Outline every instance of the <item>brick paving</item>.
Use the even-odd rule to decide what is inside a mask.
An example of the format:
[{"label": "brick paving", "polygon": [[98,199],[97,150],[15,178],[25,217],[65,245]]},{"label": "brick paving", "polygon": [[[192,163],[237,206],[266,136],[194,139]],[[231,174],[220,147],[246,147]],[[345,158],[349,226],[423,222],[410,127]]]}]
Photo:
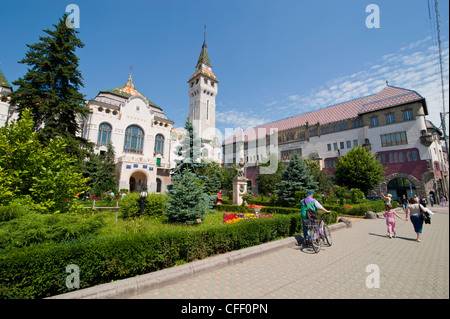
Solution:
[{"label": "brick paving", "polygon": [[[416,236],[410,221],[397,220],[397,238],[389,239],[386,235],[385,219],[363,219],[353,222],[352,228],[333,231],[333,246],[329,247],[325,245],[317,255],[310,248],[293,244],[262,256],[246,260],[240,263],[141,294],[132,298],[145,299],[267,299],[343,298],[347,299],[422,298],[438,299],[449,298],[449,209],[434,206],[431,225],[424,225],[421,243],[415,241]],[[379,288],[367,288],[366,283],[367,276],[375,276],[373,269],[365,269],[370,265],[377,265],[379,269]]]}]

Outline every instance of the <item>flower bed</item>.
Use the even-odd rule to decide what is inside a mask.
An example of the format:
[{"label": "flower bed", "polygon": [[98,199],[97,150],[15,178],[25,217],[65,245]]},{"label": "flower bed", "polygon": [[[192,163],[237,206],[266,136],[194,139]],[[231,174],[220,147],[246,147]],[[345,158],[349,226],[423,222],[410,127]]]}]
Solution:
[{"label": "flower bed", "polygon": [[228,214],[224,213],[223,216],[223,224],[229,224],[239,222],[246,220],[261,218],[270,218],[274,216],[272,215],[268,215],[256,214],[246,213]]}]

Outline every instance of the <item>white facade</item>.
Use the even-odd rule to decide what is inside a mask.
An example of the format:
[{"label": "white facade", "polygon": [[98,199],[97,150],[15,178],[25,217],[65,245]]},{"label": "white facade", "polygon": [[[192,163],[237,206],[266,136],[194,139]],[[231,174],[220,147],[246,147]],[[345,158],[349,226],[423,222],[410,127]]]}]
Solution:
[{"label": "white facade", "polygon": [[127,189],[131,192],[145,190],[150,192],[165,193],[167,184],[170,184],[170,169],[175,166],[175,159],[174,148],[185,132],[173,129],[173,122],[166,117],[161,109],[135,90],[131,78],[124,87],[100,92],[95,99],[87,102],[92,114],[83,121],[83,136],[92,142],[96,143],[96,152],[106,151],[108,142],[114,147],[116,158],[116,175],[119,189]]},{"label": "white facade", "polygon": [[13,92],[12,87],[5,77],[2,71],[0,69],[0,127],[4,126],[8,122],[12,120],[16,120],[18,118],[18,114],[10,104],[10,99],[9,95]]}]

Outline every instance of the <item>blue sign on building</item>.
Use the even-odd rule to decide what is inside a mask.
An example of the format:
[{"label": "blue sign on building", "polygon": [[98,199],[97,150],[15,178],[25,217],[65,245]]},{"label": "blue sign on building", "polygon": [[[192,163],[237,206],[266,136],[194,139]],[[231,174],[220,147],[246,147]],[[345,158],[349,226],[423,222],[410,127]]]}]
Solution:
[{"label": "blue sign on building", "polygon": [[126,165],[126,169],[131,169],[131,165]]},{"label": "blue sign on building", "polygon": [[147,165],[143,165],[143,169],[147,169]]},{"label": "blue sign on building", "polygon": [[153,167],[149,167],[149,170],[152,171],[153,171]]},{"label": "blue sign on building", "polygon": [[134,169],[135,168],[138,168],[138,164],[133,164]]}]

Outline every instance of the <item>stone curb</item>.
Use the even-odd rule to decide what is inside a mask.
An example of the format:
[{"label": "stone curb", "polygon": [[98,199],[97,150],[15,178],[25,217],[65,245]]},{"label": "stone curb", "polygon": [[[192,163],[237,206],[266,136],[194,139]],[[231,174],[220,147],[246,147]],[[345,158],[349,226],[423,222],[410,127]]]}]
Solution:
[{"label": "stone curb", "polygon": [[[295,236],[239,250],[226,253],[216,256],[209,257],[205,259],[138,276],[117,281],[71,292],[46,298],[47,299],[114,299],[127,298],[138,295],[145,292],[182,281],[196,276],[202,274],[241,262],[246,259],[253,258],[287,246],[298,244],[298,241]],[[330,231],[334,231],[345,228],[351,227],[351,225],[341,222],[329,226]]]}]

